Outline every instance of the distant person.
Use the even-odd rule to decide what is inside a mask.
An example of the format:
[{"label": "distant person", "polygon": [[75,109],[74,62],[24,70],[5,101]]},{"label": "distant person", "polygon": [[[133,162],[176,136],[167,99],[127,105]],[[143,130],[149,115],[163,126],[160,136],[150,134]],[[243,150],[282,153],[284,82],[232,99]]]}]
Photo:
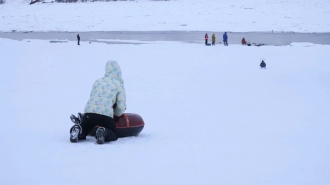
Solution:
[{"label": "distant person", "polygon": [[228,41],[227,43],[228,39],[227,33],[226,31],[223,35],[223,41],[225,46],[228,46]]},{"label": "distant person", "polygon": [[242,45],[246,45],[247,43],[244,37],[243,36],[242,42],[241,40]]},{"label": "distant person", "polygon": [[77,35],[78,45],[80,45],[80,38],[79,34]]},{"label": "distant person", "polygon": [[206,32],[205,37],[205,45],[209,44],[208,43],[208,34]]},{"label": "distant person", "polygon": [[216,39],[215,34],[213,32],[212,39],[212,45],[215,45]]},{"label": "distant person", "polygon": [[263,59],[261,63],[260,62],[260,67],[263,68],[267,67],[266,66],[266,64]]},{"label": "distant person", "polygon": [[[121,116],[126,109],[126,98],[125,93],[124,82],[122,78],[122,73],[120,67],[116,61],[111,60],[107,62],[105,69],[105,76],[95,81],[92,88],[89,99],[85,107],[84,112],[81,119],[75,121],[75,125],[71,127],[70,132],[70,141],[75,143],[79,140],[85,140],[90,131],[96,126],[98,126],[95,136],[98,144],[102,144],[105,142],[114,141],[118,139],[116,132],[116,127],[114,119],[114,116]],[[71,119],[74,120],[73,116]]]}]

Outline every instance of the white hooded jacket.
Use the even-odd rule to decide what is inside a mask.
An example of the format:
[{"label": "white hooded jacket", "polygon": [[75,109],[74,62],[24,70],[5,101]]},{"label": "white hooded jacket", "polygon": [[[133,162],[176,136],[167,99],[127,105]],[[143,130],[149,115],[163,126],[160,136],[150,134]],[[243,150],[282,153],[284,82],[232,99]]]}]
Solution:
[{"label": "white hooded jacket", "polygon": [[122,73],[120,67],[116,61],[108,61],[106,65],[105,72],[105,77],[101,78],[94,82],[90,95],[89,101],[87,103],[84,110],[85,113],[95,113],[107,116],[113,118],[114,115],[119,116],[123,114],[126,109],[126,100],[124,84],[122,77]]}]

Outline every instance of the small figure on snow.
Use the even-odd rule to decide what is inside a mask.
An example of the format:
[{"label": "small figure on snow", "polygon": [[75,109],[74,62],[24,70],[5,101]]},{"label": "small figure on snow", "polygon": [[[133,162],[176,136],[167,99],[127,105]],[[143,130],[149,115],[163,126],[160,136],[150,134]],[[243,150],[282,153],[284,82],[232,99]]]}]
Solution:
[{"label": "small figure on snow", "polygon": [[212,35],[212,45],[215,45],[216,39],[214,32]]},{"label": "small figure on snow", "polygon": [[226,31],[223,35],[223,41],[225,46],[228,46],[228,41],[227,43],[228,39],[227,33]]},{"label": "small figure on snow", "polygon": [[244,37],[243,36],[241,43],[243,44],[241,45],[246,45],[247,43]]},{"label": "small figure on snow", "polygon": [[206,32],[205,37],[205,45],[209,44],[208,43],[208,34]]},{"label": "small figure on snow", "polygon": [[85,107],[83,115],[79,115],[79,119],[75,118],[73,115],[69,118],[76,124],[70,128],[70,141],[75,142],[86,139],[86,137],[94,127],[98,126],[95,136],[98,144],[102,144],[105,142],[118,140],[116,133],[116,127],[114,119],[113,120],[114,116],[121,116],[126,109],[126,98],[125,93],[124,82],[122,78],[122,73],[120,67],[116,61],[109,60],[106,65],[104,77],[99,79],[94,82],[90,95],[90,97]]},{"label": "small figure on snow", "polygon": [[78,33],[77,35],[78,45],[80,45],[80,37]]},{"label": "small figure on snow", "polygon": [[260,64],[261,69],[262,68],[266,68],[266,64],[263,59],[261,63]]}]

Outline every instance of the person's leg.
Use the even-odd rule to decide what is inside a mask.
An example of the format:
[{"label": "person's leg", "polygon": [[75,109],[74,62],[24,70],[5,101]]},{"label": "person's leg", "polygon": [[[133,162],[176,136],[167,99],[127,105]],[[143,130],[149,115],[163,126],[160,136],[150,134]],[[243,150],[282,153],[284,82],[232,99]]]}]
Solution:
[{"label": "person's leg", "polygon": [[118,139],[117,135],[111,130],[105,127],[98,127],[98,130],[97,128],[95,138],[97,139],[97,143],[99,144],[103,144],[105,142],[114,141]]},{"label": "person's leg", "polygon": [[91,131],[98,123],[97,114],[95,117],[95,114],[91,113],[85,113],[82,118],[82,121],[80,125],[81,125],[82,129],[81,139],[82,138],[86,138],[86,137]]},{"label": "person's leg", "polygon": [[113,118],[103,115],[91,113],[85,113],[83,117],[82,125],[84,133],[85,135],[89,134],[89,132],[97,126],[97,128],[95,136],[96,139],[98,144],[102,144],[109,141],[114,141],[118,139],[116,133],[116,126]]},{"label": "person's leg", "polygon": [[103,121],[98,125],[101,127],[105,128],[106,134],[105,138],[105,142],[114,141],[118,139],[118,138],[116,134],[116,127],[114,119],[110,117],[105,116]]}]

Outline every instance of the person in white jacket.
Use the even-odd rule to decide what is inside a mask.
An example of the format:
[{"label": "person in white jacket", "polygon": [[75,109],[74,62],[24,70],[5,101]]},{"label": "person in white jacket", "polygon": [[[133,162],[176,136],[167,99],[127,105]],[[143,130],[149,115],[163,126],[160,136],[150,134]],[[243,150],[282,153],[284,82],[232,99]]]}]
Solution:
[{"label": "person in white jacket", "polygon": [[99,126],[96,131],[96,135],[97,143],[102,144],[105,142],[118,140],[116,133],[116,128],[114,120],[114,116],[121,116],[126,109],[126,98],[125,93],[124,82],[122,78],[122,73],[120,67],[117,62],[112,60],[107,62],[105,70],[105,76],[95,81],[92,88],[89,99],[85,107],[83,116],[82,116],[80,124],[75,124],[70,130],[70,142],[76,142],[80,140],[86,139],[86,137],[89,133],[95,126]]}]

